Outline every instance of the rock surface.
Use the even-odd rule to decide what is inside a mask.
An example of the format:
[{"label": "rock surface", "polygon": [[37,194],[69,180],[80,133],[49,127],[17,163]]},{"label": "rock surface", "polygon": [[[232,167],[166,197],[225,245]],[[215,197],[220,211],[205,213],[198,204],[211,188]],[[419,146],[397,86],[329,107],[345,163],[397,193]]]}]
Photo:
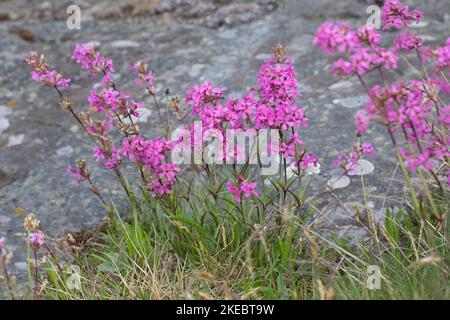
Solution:
[{"label": "rock surface", "polygon": [[[89,141],[56,102],[55,93],[31,81],[27,70],[21,61],[30,50],[44,53],[52,66],[71,76],[73,84],[69,93],[78,110],[86,108],[86,96],[95,83],[68,58],[76,42],[95,41],[102,53],[114,59],[120,86],[146,105],[147,112],[141,129],[153,136],[160,126],[152,101],[134,87],[129,68],[132,60],[145,59],[156,73],[157,94],[164,100],[166,89],[180,97],[189,86],[207,79],[217,85],[228,87],[228,92],[237,95],[254,85],[259,67],[270,54],[273,46],[279,42],[288,46],[290,55],[294,58],[302,96],[300,103],[307,111],[311,126],[301,132],[307,148],[319,156],[322,170],[313,187],[314,192],[325,192],[328,180],[333,176],[331,162],[342,149],[350,149],[355,140],[354,113],[363,106],[362,89],[355,79],[339,80],[329,75],[331,61],[312,45],[313,35],[318,25],[327,19],[344,20],[355,26],[363,25],[367,19],[366,8],[372,1],[344,0],[340,1],[324,0],[245,1],[167,0],[128,1],[108,0],[51,1],[29,0],[0,1],[0,235],[7,238],[8,247],[15,251],[15,266],[22,266],[24,259],[23,213],[33,212],[40,220],[44,231],[53,237],[92,226],[106,214],[86,188],[74,185],[65,173],[67,165],[78,158],[86,158],[91,167],[95,167],[89,148]],[[371,160],[375,167],[374,172],[364,177],[369,198],[374,198],[376,208],[384,205],[386,194],[401,191],[401,185],[392,179],[398,173],[388,137],[381,128],[369,129],[367,137],[378,150],[376,157]],[[425,23],[418,26],[417,33],[426,36],[426,44],[443,43],[447,37],[450,24],[450,1],[410,1],[425,12]],[[353,176],[348,187],[332,191],[340,202],[362,201],[360,176]],[[113,194],[121,202],[117,186],[105,171],[98,169],[93,173],[105,196]],[[82,10],[81,30],[69,30],[66,25],[66,9],[69,4],[78,4]],[[353,231],[354,225],[346,220],[344,211],[335,213],[337,219],[325,219],[321,225],[337,225],[363,239],[360,229]]]}]

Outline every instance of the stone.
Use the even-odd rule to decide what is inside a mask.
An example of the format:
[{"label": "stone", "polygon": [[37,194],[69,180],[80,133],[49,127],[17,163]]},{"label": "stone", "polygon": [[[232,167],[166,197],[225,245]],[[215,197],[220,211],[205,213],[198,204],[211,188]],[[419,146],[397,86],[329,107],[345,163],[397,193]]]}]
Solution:
[{"label": "stone", "polygon": [[349,177],[345,175],[340,175],[342,176],[335,176],[328,180],[327,184],[330,188],[335,189],[340,189],[345,188],[350,185],[350,181],[351,182]]},{"label": "stone", "polygon": [[7,146],[8,147],[16,146],[22,144],[23,140],[24,140],[25,136],[24,134],[20,134],[16,135],[11,135],[8,137],[8,141]]},{"label": "stone", "polygon": [[66,157],[70,156],[73,152],[73,147],[69,146],[65,146],[56,150],[56,154],[61,157]]},{"label": "stone", "polygon": [[365,106],[368,100],[367,96],[365,95],[359,95],[361,96],[357,96],[342,98],[332,100],[334,104],[338,104],[343,106],[344,107],[349,108],[353,108],[360,107],[361,108]]},{"label": "stone", "polygon": [[5,106],[0,106],[0,134],[4,131],[9,128],[10,123],[8,117],[11,113],[13,111]]},{"label": "stone", "polygon": [[4,215],[0,215],[0,225],[6,226],[7,224],[11,222],[12,219],[9,217]]},{"label": "stone", "polygon": [[111,47],[116,48],[136,48],[140,46],[141,45],[137,42],[128,40],[116,40],[111,43]]},{"label": "stone", "polygon": [[366,175],[371,173],[374,172],[375,167],[374,166],[370,161],[365,159],[361,159],[355,164],[351,166],[352,170],[348,171],[348,175],[352,176],[361,175]]},{"label": "stone", "polygon": [[24,271],[26,272],[28,268],[28,266],[26,262],[17,262],[15,263],[14,264],[15,268],[19,271]]}]

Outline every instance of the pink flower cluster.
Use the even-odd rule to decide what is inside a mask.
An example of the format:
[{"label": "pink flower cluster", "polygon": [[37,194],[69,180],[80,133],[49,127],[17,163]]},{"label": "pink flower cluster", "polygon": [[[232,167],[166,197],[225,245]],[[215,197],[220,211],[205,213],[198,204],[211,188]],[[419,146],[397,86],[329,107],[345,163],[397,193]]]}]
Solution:
[{"label": "pink flower cluster", "polygon": [[444,71],[448,74],[450,70],[450,37],[447,38],[445,46],[434,49],[427,47],[424,50],[423,58],[426,63],[429,59],[431,63],[434,63],[435,68],[434,68],[436,72],[440,72]]},{"label": "pink flower cluster", "polygon": [[72,59],[78,63],[84,70],[88,70],[93,77],[97,76],[101,72],[104,76],[102,83],[105,84],[110,83],[111,79],[110,73],[115,72],[113,65],[112,59],[104,57],[97,52],[94,44],[84,43],[86,44],[77,44],[72,54]]},{"label": "pink flower cluster", "polygon": [[[414,32],[408,31],[408,26],[414,21],[418,22],[423,14],[418,10],[410,10],[408,6],[404,5],[398,0],[387,0],[382,10],[384,29],[398,29],[407,28],[404,32],[396,37],[393,43],[395,52],[378,46],[380,39],[374,30],[364,26],[366,32],[358,31],[353,31],[347,26],[343,27],[340,23],[327,22],[317,30],[314,41],[326,54],[347,53],[347,57],[336,61],[333,66],[332,73],[336,76],[358,75],[361,81],[364,74],[378,68],[384,85],[376,85],[368,91],[369,101],[365,109],[360,111],[355,116],[357,129],[360,136],[368,130],[370,122],[374,121],[387,127],[394,143],[398,134],[403,135],[408,144],[408,148],[399,148],[409,170],[414,171],[419,168],[433,171],[442,160],[450,156],[449,115],[449,110],[440,94],[448,95],[450,91],[448,80],[450,73],[450,37],[444,46],[435,48],[423,47],[423,40]],[[397,68],[397,56],[401,49],[406,53],[414,50],[421,61],[423,77],[420,81],[416,80],[404,81],[388,85],[383,69]],[[353,161],[353,157],[343,153],[334,163],[340,166]],[[355,32],[359,41],[353,41]],[[444,162],[444,167],[448,167],[448,163]],[[431,63],[431,68],[424,64]]]},{"label": "pink flower cluster", "polygon": [[359,46],[359,43],[355,34],[347,23],[339,22],[335,23],[331,21],[327,21],[320,26],[317,30],[313,39],[313,43],[319,46],[322,50],[324,52],[329,55],[333,55],[338,52],[342,53],[353,50],[354,46]]},{"label": "pink flower cluster", "polygon": [[414,49],[419,49],[422,45],[422,39],[414,32],[410,32],[412,33],[404,33],[398,36],[397,37],[394,42],[395,48],[398,50],[402,49],[406,51],[407,52],[409,52]]},{"label": "pink flower cluster", "polygon": [[280,61],[274,57],[265,61],[258,74],[257,80],[259,97],[254,114],[255,128],[260,129],[268,128],[273,129],[286,130],[291,127],[298,128],[301,126],[308,127],[308,122],[305,116],[304,109],[298,107],[295,101],[299,96],[298,89],[298,83],[292,62],[289,58],[284,58]]},{"label": "pink flower cluster", "polygon": [[109,139],[101,139],[100,144],[93,147],[92,150],[93,155],[97,162],[101,164],[104,168],[111,170],[117,169],[121,165],[122,161],[122,157],[120,152],[116,148]]},{"label": "pink flower cluster", "polygon": [[[190,89],[186,92],[186,104],[192,107],[191,116],[199,116],[204,130],[211,128],[217,129],[222,132],[227,128],[233,129],[252,130],[272,129],[283,133],[283,140],[280,146],[276,146],[269,143],[268,148],[273,152],[279,152],[283,157],[288,158],[305,170],[311,164],[317,167],[317,159],[311,154],[305,155],[302,141],[294,129],[302,126],[307,127],[308,123],[304,110],[296,104],[296,100],[300,95],[298,89],[298,84],[292,60],[284,56],[282,46],[275,49],[275,55],[265,61],[258,73],[257,80],[257,87],[250,90],[248,94],[239,99],[231,99],[224,101],[226,88],[213,86],[211,82],[205,82]],[[238,179],[238,184],[228,183],[228,190],[233,194],[235,199],[240,199],[241,185],[246,189],[247,183]],[[237,147],[230,151],[225,140],[224,143],[225,159],[242,156]]]},{"label": "pink flower cluster", "polygon": [[112,118],[115,116],[120,115],[127,117],[132,115],[138,118],[139,114],[138,109],[143,107],[142,105],[134,100],[130,100],[130,96],[123,93],[112,88],[104,88],[99,91],[92,90],[88,98],[88,101],[91,107],[95,109],[98,112],[108,111],[108,115]]},{"label": "pink flower cluster", "polygon": [[433,125],[440,122],[444,127],[449,128],[448,117],[445,116],[446,108],[440,109],[444,112],[438,117],[437,122],[433,122],[433,101],[429,99],[426,93],[426,84],[419,81],[412,81],[407,83],[395,83],[389,88],[382,88],[376,85],[371,91],[371,97],[366,107],[366,111],[370,119],[372,119],[388,126],[393,133],[399,132],[403,134],[411,145],[415,147],[416,152],[411,152],[411,150],[401,149],[407,165],[409,169],[414,170],[420,167],[430,170],[434,168],[434,162],[450,156],[450,136],[437,134],[433,130]]},{"label": "pink flower cluster", "polygon": [[79,168],[75,168],[75,170],[69,163],[67,170],[68,173],[72,175],[73,175],[75,183],[78,184],[79,184],[84,180],[86,180],[86,178],[83,174]]},{"label": "pink flower cluster", "polygon": [[396,29],[400,29],[407,25],[409,25],[413,22],[419,22],[423,14],[420,10],[410,10],[408,6],[401,3],[400,0],[386,0],[382,9],[382,23],[384,29],[390,29],[394,28]]},{"label": "pink flower cluster", "polygon": [[31,52],[25,60],[25,62],[31,67],[32,71],[32,79],[36,81],[41,82],[43,86],[62,88],[67,88],[70,83],[70,79],[67,78],[63,78],[63,76],[55,70],[49,70],[49,65],[46,63],[43,55],[39,55],[35,52]]},{"label": "pink flower cluster", "polygon": [[336,23],[328,21],[321,25],[316,32],[313,42],[321,48],[326,54],[331,55],[338,53],[346,54],[346,58],[340,58],[333,64],[331,72],[336,76],[347,76],[352,74],[363,75],[369,71],[378,67],[382,67],[386,69],[393,69],[397,68],[397,53],[393,51],[377,46],[380,42],[381,37],[372,26],[367,25],[355,30],[351,29],[349,25],[338,22]]},{"label": "pink flower cluster", "polygon": [[152,179],[148,184],[148,189],[153,192],[159,195],[168,194],[176,180],[176,175],[180,172],[180,168],[174,164],[166,161],[167,153],[173,149],[174,144],[172,141],[168,141],[160,137],[152,140],[147,140],[141,136],[138,135],[133,137],[129,137],[122,140],[122,146],[119,152],[123,157],[126,157],[133,161],[137,166],[144,166],[148,173],[151,175]]},{"label": "pink flower cluster", "polygon": [[6,238],[2,237],[0,239],[0,256],[2,252],[5,245],[5,239]]},{"label": "pink flower cluster", "polygon": [[219,101],[225,97],[223,93],[226,89],[225,87],[219,88],[215,88],[212,83],[206,81],[203,83],[193,87],[186,92],[185,99],[185,104],[192,106],[191,116],[198,115],[202,122],[202,126],[206,128],[221,128],[221,124],[225,119],[226,112],[224,105]]},{"label": "pink flower cluster", "polygon": [[243,176],[238,176],[236,181],[235,183],[229,182],[227,184],[227,189],[232,195],[235,201],[239,203],[242,201],[243,196],[245,196],[245,198],[250,198],[252,195],[256,197],[260,194],[256,191],[256,183],[254,182],[249,182],[242,177]]},{"label": "pink flower cluster", "polygon": [[45,234],[41,231],[38,231],[30,233],[29,238],[30,244],[34,251],[37,251],[44,245],[45,241]]},{"label": "pink flower cluster", "polygon": [[[295,104],[294,100],[299,97],[296,77],[292,62],[286,59],[282,62],[277,62],[274,56],[265,62],[259,71],[257,80],[258,88],[251,90],[249,95],[245,95],[240,99],[232,99],[223,104],[219,101],[223,99],[226,88],[215,88],[209,81],[188,90],[186,94],[186,103],[192,107],[191,115],[198,115],[202,121],[202,125],[207,128],[223,128],[222,123],[229,122],[232,129],[244,128],[245,121],[253,119],[255,123],[255,129],[261,129],[268,128],[286,130],[293,127],[307,126],[307,120],[302,109]],[[260,97],[253,97],[256,91]]]},{"label": "pink flower cluster", "polygon": [[149,71],[148,69],[148,65],[141,60],[140,60],[138,61],[132,65],[131,69],[132,73],[138,75],[137,79],[135,79],[135,83],[137,86],[141,86],[144,82],[147,88],[151,88],[153,85],[153,71]]},{"label": "pink flower cluster", "polygon": [[340,167],[345,170],[345,172],[351,173],[355,173],[357,170],[358,161],[365,156],[371,156],[375,155],[375,150],[373,146],[369,143],[366,142],[361,145],[355,144],[353,147],[353,151],[350,155],[346,152],[341,152],[338,156],[333,162],[333,166]]}]

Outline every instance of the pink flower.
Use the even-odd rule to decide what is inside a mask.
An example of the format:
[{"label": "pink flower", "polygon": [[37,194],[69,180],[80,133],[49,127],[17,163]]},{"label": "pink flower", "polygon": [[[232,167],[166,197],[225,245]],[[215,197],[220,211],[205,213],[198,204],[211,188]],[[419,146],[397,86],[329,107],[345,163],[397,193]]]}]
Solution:
[{"label": "pink flower", "polygon": [[311,154],[304,154],[300,165],[301,168],[306,170],[307,169],[311,166],[318,167],[318,159],[315,155]]},{"label": "pink flower", "polygon": [[353,145],[353,151],[350,155],[345,152],[341,152],[335,160],[333,160],[333,166],[340,167],[345,170],[345,172],[353,173],[357,172],[358,167],[357,166],[359,160],[364,156],[372,156],[375,154],[375,150],[370,143],[363,143],[360,147],[357,143]]},{"label": "pink flower", "polygon": [[241,201],[241,192],[240,188],[236,185],[230,182],[227,182],[227,189],[232,195],[236,202],[240,203]]},{"label": "pink flower", "polygon": [[106,84],[111,81],[110,73],[115,72],[112,60],[108,58],[103,57],[95,50],[95,46],[92,44],[81,44],[77,43],[72,54],[72,59],[81,65],[82,69],[89,71],[92,77],[98,76],[98,73],[102,73],[105,77],[102,83]]},{"label": "pink flower", "polygon": [[223,92],[227,89],[225,87],[217,88],[213,87],[212,83],[206,81],[199,85],[195,86],[190,89],[186,92],[185,103],[193,107],[192,114],[201,114],[205,106],[210,105],[216,105],[217,101],[224,98]]},{"label": "pink flower", "polygon": [[422,39],[414,32],[410,33],[405,33],[398,36],[394,41],[395,48],[398,50],[402,49],[406,51],[406,52],[410,52],[411,50],[420,48],[422,45]]},{"label": "pink flower", "polygon": [[245,197],[248,198],[253,195],[253,196],[257,197],[258,196],[258,192],[256,190],[256,183],[254,182],[248,182],[244,180],[242,182],[241,190],[244,194]]},{"label": "pink flower", "polygon": [[413,153],[408,150],[402,149],[401,148],[400,152],[403,156],[407,167],[409,170],[414,171],[421,167],[428,170],[433,169],[433,161],[432,154],[429,149],[427,149],[420,153],[416,154]]},{"label": "pink flower", "polygon": [[381,40],[381,36],[372,25],[368,25],[366,24],[358,29],[357,32],[357,36],[360,42],[368,45],[372,47],[379,44]]},{"label": "pink flower", "polygon": [[280,145],[279,150],[279,152],[284,155],[283,156],[287,158],[290,157],[294,157],[299,155],[299,150],[300,152],[301,145],[303,145],[303,140],[300,139],[297,133],[293,133],[287,142],[284,142]]},{"label": "pink flower", "polygon": [[231,129],[244,129],[244,125],[245,121],[252,120],[252,115],[256,108],[257,102],[253,96],[253,92],[252,90],[248,96],[244,96],[240,99],[231,99],[226,102],[226,106],[224,110],[224,114],[225,120],[229,122]]},{"label": "pink flower", "polygon": [[414,21],[419,22],[422,15],[422,11],[416,10],[410,11],[408,6],[403,4],[398,0],[386,0],[386,1],[382,9],[382,15],[383,29],[391,29],[393,28],[400,29],[407,25],[411,24]]},{"label": "pink flower", "polygon": [[369,143],[365,142],[367,143],[363,143],[361,147],[361,154],[364,155],[373,155],[375,154],[375,150],[373,146]]},{"label": "pink flower", "polygon": [[93,155],[97,162],[101,163],[104,168],[109,169],[115,169],[119,167],[122,161],[121,152],[116,151],[116,147],[109,145],[111,144],[105,144],[100,147],[98,145],[93,147],[92,151]]},{"label": "pink flower", "polygon": [[75,182],[76,184],[80,184],[82,180],[82,178],[80,170],[77,168],[78,169],[73,169],[73,168],[69,163],[67,170],[68,173],[73,175],[74,176]]},{"label": "pink flower", "polygon": [[238,176],[237,179],[236,183],[227,182],[227,189],[232,195],[236,202],[240,203],[242,200],[242,196],[245,196],[245,198],[250,198],[252,195],[256,197],[260,194],[256,191],[256,183],[254,182],[249,182],[245,180],[242,176]]},{"label": "pink flower", "polygon": [[329,55],[333,55],[337,52],[342,52],[350,51],[359,46],[359,41],[355,33],[351,29],[349,25],[345,23],[339,22],[335,23],[331,21],[327,21],[320,26],[317,30],[314,38],[313,43],[319,46],[325,53]]},{"label": "pink flower", "polygon": [[159,195],[169,194],[173,186],[176,181],[176,175],[180,172],[180,168],[175,165],[176,164],[170,163],[162,163],[158,168],[152,168],[153,172],[153,180],[149,183],[148,188],[150,191],[154,192]]},{"label": "pink flower", "polygon": [[378,60],[374,60],[375,65],[377,63],[382,65],[385,69],[397,69],[397,61],[398,57],[396,52],[394,51],[388,50],[384,48],[376,48],[374,49],[375,53],[379,56]]},{"label": "pink flower", "polygon": [[6,238],[2,237],[0,239],[0,254],[1,254],[5,245],[5,239]]},{"label": "pink flower", "polygon": [[377,63],[377,57],[372,54],[371,50],[366,48],[362,48],[362,49],[357,50],[354,54],[349,57],[349,61],[352,66],[352,68],[359,76],[363,75],[373,67],[373,65]]},{"label": "pink flower", "polygon": [[174,164],[166,161],[166,152],[173,150],[173,141],[168,141],[160,137],[152,140],[147,140],[143,137],[138,135],[138,136],[123,138],[121,150],[117,151],[124,157],[127,157],[139,166],[145,166],[145,170],[149,175],[151,179],[147,186],[149,190],[158,195],[169,194],[173,186],[176,181],[176,177],[180,170],[181,169]]},{"label": "pink flower", "polygon": [[440,110],[439,119],[439,121],[443,124],[447,126],[447,128],[450,128],[450,105],[448,105],[446,106]]},{"label": "pink flower", "polygon": [[213,87],[212,83],[206,81],[200,85],[195,86],[189,89],[186,93],[185,102],[192,107],[191,116],[198,115],[202,122],[202,126],[206,128],[215,128],[220,129],[222,126],[222,122],[226,120],[226,108],[218,101],[224,98],[223,92],[227,89],[225,88],[217,88]]},{"label": "pink flower", "polygon": [[366,112],[364,111],[359,111],[355,116],[357,129],[359,134],[362,135],[367,131],[369,124],[369,117],[368,117]]},{"label": "pink flower", "polygon": [[335,61],[332,67],[331,74],[336,77],[347,76],[351,74],[353,70],[353,66],[350,62],[343,59],[337,59],[339,60]]},{"label": "pink flower", "polygon": [[141,86],[144,81],[147,88],[151,88],[153,84],[153,72],[152,70],[148,71],[148,65],[146,64],[141,60],[140,60],[135,63],[131,66],[132,73],[137,75],[138,77],[135,81],[136,86]]},{"label": "pink flower", "polygon": [[43,55],[39,55],[35,52],[30,52],[28,56],[25,61],[32,69],[31,75],[33,80],[41,82],[45,86],[52,87],[67,88],[70,83],[70,79],[66,78],[63,78],[63,76],[55,70],[50,71]]},{"label": "pink flower", "polygon": [[298,91],[297,80],[292,62],[290,59],[284,58],[282,62],[279,62],[272,56],[262,65],[259,71],[257,81],[260,97],[267,102],[271,104],[274,103],[288,103],[292,102],[299,97]]},{"label": "pink flower", "polygon": [[102,112],[106,110],[110,113],[111,118],[117,115],[121,115],[125,117],[132,116],[138,117],[139,115],[138,109],[144,107],[139,103],[131,99],[130,101],[130,96],[123,93],[112,88],[104,88],[99,92],[92,90],[88,98],[88,101],[91,107],[95,109],[98,112]]},{"label": "pink flower", "polygon": [[44,245],[45,241],[45,235],[44,233],[40,231],[38,231],[30,233],[29,238],[30,244],[34,251],[36,251],[38,250]]}]

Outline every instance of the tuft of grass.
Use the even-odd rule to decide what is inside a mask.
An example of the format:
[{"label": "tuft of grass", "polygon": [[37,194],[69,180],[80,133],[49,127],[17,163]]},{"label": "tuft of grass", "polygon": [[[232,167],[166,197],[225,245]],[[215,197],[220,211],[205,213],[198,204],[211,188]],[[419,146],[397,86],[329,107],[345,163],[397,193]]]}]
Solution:
[{"label": "tuft of grass", "polygon": [[[222,190],[213,196],[199,186],[187,201],[141,199],[141,204],[130,213],[131,218],[126,223],[116,208],[106,233],[99,235],[97,240],[77,255],[75,264],[80,268],[80,290],[67,286],[71,274],[57,266],[51,259],[47,265],[48,283],[42,295],[49,299],[306,299],[450,299],[448,243],[448,229],[437,228],[438,222],[424,221],[416,210],[398,212],[394,215],[390,210],[386,209],[385,226],[368,225],[371,241],[351,247],[344,238],[325,239],[312,225],[312,209],[298,210],[298,202],[292,199],[282,207],[274,206],[267,213],[260,202],[245,201],[239,207]],[[368,288],[374,280],[373,266],[379,271],[380,283],[379,288]],[[277,193],[266,192],[260,199],[277,202]],[[440,202],[439,209],[448,210],[448,203]]]}]

